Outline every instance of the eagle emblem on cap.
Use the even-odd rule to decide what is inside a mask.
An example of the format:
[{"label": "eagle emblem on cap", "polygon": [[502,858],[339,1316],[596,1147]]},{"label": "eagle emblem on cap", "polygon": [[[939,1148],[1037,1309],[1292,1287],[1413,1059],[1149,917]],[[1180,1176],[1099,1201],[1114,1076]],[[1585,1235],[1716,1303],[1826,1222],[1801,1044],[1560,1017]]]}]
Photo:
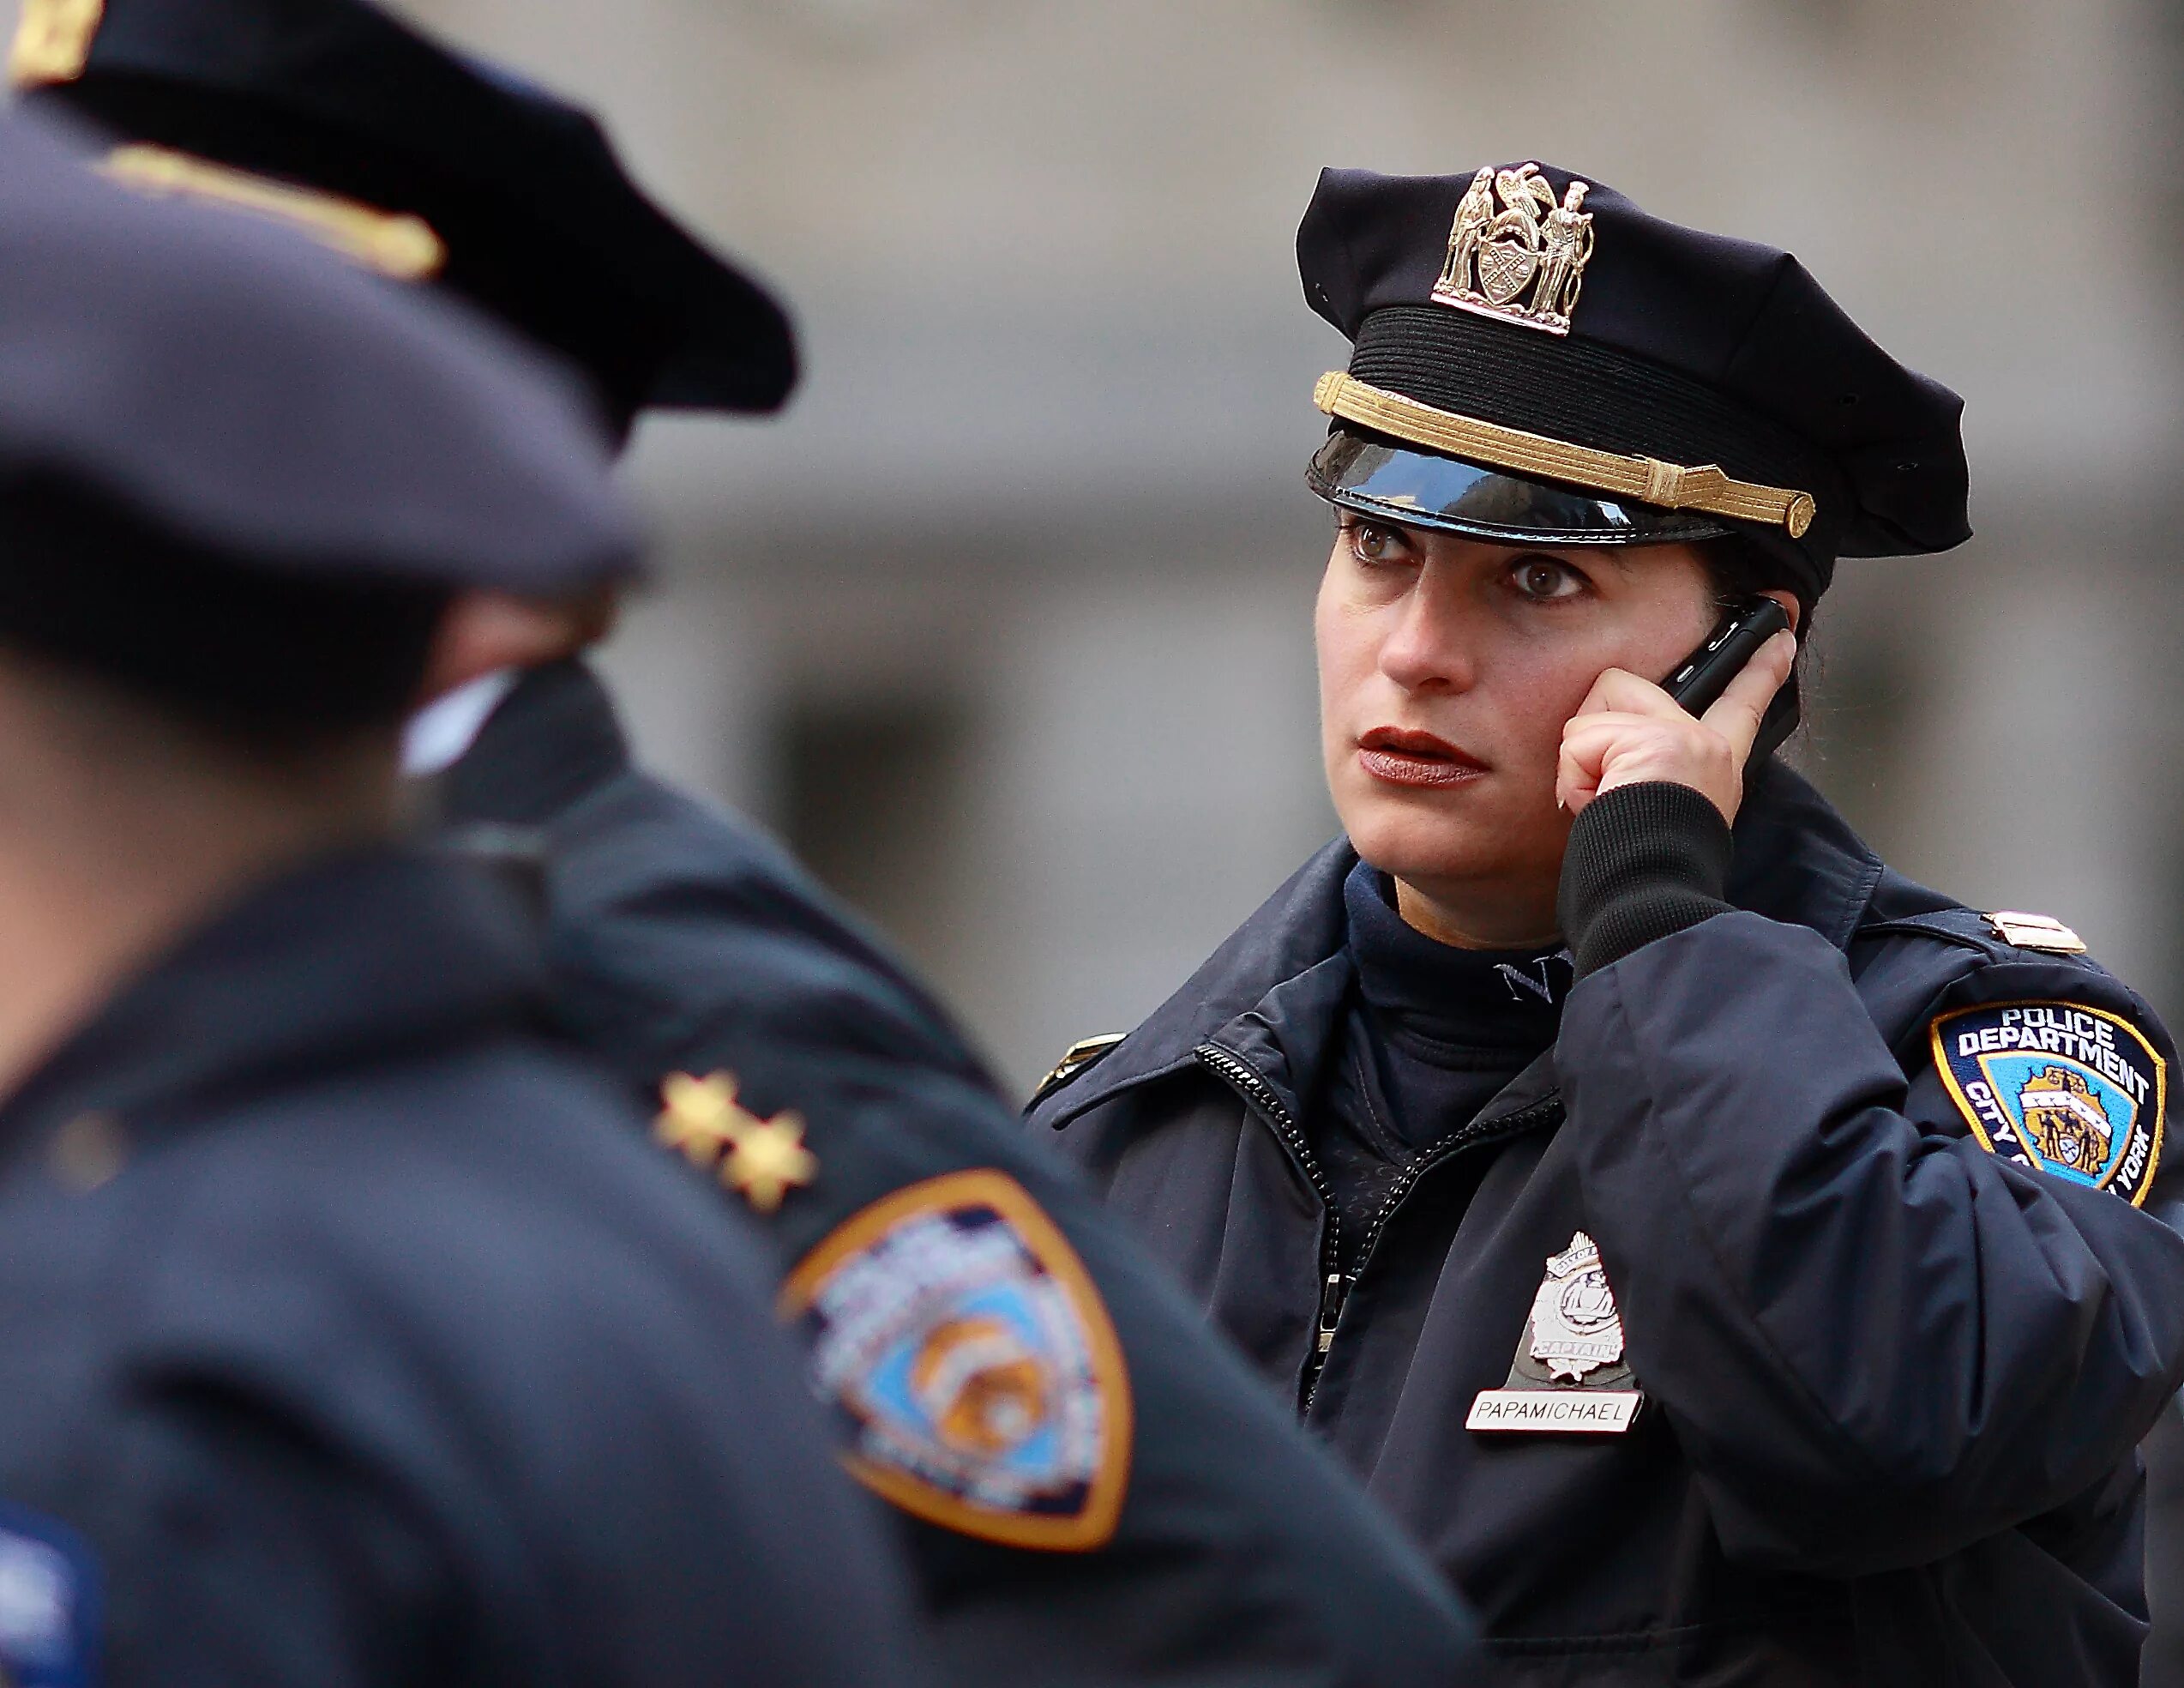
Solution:
[{"label": "eagle emblem on cap", "polygon": [[1573,178],[1560,202],[1535,161],[1511,168],[1480,168],[1457,208],[1443,270],[1431,293],[1434,301],[1559,335],[1567,335],[1594,244],[1591,214],[1581,209],[1590,185]]}]

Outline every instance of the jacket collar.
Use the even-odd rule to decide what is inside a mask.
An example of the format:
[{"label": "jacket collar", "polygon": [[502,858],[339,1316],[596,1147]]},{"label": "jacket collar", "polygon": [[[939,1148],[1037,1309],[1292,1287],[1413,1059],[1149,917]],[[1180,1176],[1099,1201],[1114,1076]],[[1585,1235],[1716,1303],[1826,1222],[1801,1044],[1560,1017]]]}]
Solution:
[{"label": "jacket collar", "polygon": [[264,883],[185,937],[117,993],[0,1106],[0,1143],[21,1147],[83,1112],[158,1117],[177,1106],[244,1099],[271,1086],[355,1065],[401,1049],[444,1045],[532,1022],[543,985],[520,914],[476,870],[444,857],[384,847],[323,859]]},{"label": "jacket collar", "polygon": [[[1122,1089],[1194,1064],[1196,1048],[1209,1040],[1249,1059],[1290,1094],[1307,1094],[1347,980],[1343,883],[1358,857],[1343,838],[1321,849],[1229,937],[1194,975],[1110,1055],[1060,1095],[1050,1121],[1058,1127]],[[1731,903],[1779,921],[1808,926],[1842,949],[1860,925],[1885,869],[1880,859],[1808,782],[1772,757],[1753,777],[1736,827],[1736,850],[1728,892]],[[1536,1075],[1551,1087],[1551,1061]]]},{"label": "jacket collar", "polygon": [[482,824],[531,827],[550,822],[630,766],[629,750],[610,696],[587,664],[575,658],[529,671],[492,713],[469,750],[438,778],[439,819],[448,828]]}]

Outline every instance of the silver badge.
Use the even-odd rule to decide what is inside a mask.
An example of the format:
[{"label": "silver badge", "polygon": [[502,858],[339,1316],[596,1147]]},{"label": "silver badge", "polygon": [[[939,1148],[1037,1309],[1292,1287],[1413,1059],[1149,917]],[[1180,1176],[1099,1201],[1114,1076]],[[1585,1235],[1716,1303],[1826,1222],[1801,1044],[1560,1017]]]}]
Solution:
[{"label": "silver badge", "polygon": [[1629,1429],[1645,1397],[1624,1359],[1624,1335],[1619,1311],[1594,1241],[1579,1230],[1567,1249],[1549,1258],[1505,1387],[1479,1393],[1466,1420],[1467,1429],[1483,1432],[1620,1432]]},{"label": "silver badge", "polygon": [[1532,1305],[1529,1351],[1532,1358],[1547,1365],[1551,1380],[1577,1382],[1603,1365],[1620,1362],[1623,1354],[1623,1334],[1619,1313],[1594,1241],[1581,1231],[1574,1234],[1569,1249],[1549,1260],[1546,1275]]}]

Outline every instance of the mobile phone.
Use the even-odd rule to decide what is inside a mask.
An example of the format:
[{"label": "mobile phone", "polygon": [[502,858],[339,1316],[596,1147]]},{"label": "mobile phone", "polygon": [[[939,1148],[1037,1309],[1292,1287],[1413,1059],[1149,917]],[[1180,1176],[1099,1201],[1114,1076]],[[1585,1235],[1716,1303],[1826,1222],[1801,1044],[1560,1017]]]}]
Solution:
[{"label": "mobile phone", "polygon": [[[1756,596],[1738,600],[1724,613],[1705,642],[1688,654],[1662,683],[1664,690],[1692,714],[1701,714],[1720,698],[1732,679],[1771,637],[1790,626],[1789,613],[1773,599]],[[1802,708],[1795,672],[1769,703],[1753,747],[1750,759],[1756,760],[1778,748],[1797,725]]]}]

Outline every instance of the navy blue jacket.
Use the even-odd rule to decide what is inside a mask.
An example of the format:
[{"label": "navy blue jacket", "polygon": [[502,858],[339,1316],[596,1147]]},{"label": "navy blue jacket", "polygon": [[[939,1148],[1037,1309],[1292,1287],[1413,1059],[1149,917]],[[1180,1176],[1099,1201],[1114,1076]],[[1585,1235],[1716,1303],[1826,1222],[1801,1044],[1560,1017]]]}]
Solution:
[{"label": "navy blue jacket", "polygon": [[[761,1220],[787,1296],[827,1259],[857,1258],[896,1215],[948,1180],[997,1173],[1036,1212],[1017,1227],[1050,1263],[1066,1254],[1087,1281],[1078,1310],[1110,1325],[1122,1362],[1071,1397],[1105,1415],[1110,1439],[1101,1469],[1120,1505],[1111,1521],[1039,1546],[1016,1539],[1034,1510],[1006,1495],[953,1495],[918,1479],[918,1454],[851,1460],[852,1468],[892,1500],[943,1664],[959,1680],[1083,1684],[1407,1684],[1456,1679],[1470,1655],[1469,1625],[1431,1566],[1291,1423],[1160,1272],[1124,1222],[1105,1212],[1068,1169],[1032,1143],[943,1010],[773,844],[736,819],[687,798],[633,768],[604,690],[580,664],[528,675],[448,777],[442,798],[448,825],[531,828],[544,842],[544,925],[561,1023],[638,1094],[657,1103],[666,1075],[732,1076],[739,1104],[766,1120],[794,1113],[817,1171]],[[834,1407],[853,1452],[875,1447],[857,1406],[900,1412],[878,1365],[839,1372],[816,1343],[814,1387]],[[1015,1388],[1024,1374],[1005,1364],[971,1374],[970,1402]],[[965,1359],[951,1332],[976,1326],[976,1317],[935,1322],[927,1353]],[[997,1450],[991,1474],[1008,1479],[1009,1458]]]},{"label": "navy blue jacket", "polygon": [[[1980,1032],[2013,1003],[2083,1004],[2143,1032],[2136,1072],[2174,1059],[2168,1037],[2138,997],[2088,960],[2013,947],[1978,917],[1887,871],[1808,786],[1771,763],[1739,817],[1730,911],[1642,947],[1576,984],[1555,1047],[1471,1121],[1454,1121],[1396,1187],[1354,1280],[1327,1284],[1333,1225],[1306,1130],[1350,980],[1340,885],[1357,858],[1339,843],[1311,861],[1117,1050],[1038,1101],[1033,1130],[1083,1165],[1266,1378],[1415,1532],[1473,1602],[1512,1682],[2133,1683],[2143,1625],[2137,1444],[2184,1376],[2184,1240],[2173,1232],[2184,1180],[2143,1164],[2107,1190],[2027,1167],[1982,1146],[1934,1062],[1935,1022],[1978,1058]],[[1506,1384],[1548,1262],[1583,1231],[1597,1242],[1646,1407],[1624,1435],[1507,1435],[1465,1428],[1475,1397]],[[2157,1137],[2159,1084],[2134,1122]],[[2108,1166],[2148,1146],[2133,1135]]]},{"label": "navy blue jacket", "polygon": [[771,1313],[761,1261],[687,1174],[635,1136],[623,1102],[538,1036],[536,966],[523,924],[466,865],[371,850],[284,876],[203,927],[127,987],[0,1108],[0,1677],[27,1685],[82,1682],[87,1655],[103,1649],[107,1684],[870,1684],[924,1679],[907,1597],[873,1507],[840,1476]]}]

